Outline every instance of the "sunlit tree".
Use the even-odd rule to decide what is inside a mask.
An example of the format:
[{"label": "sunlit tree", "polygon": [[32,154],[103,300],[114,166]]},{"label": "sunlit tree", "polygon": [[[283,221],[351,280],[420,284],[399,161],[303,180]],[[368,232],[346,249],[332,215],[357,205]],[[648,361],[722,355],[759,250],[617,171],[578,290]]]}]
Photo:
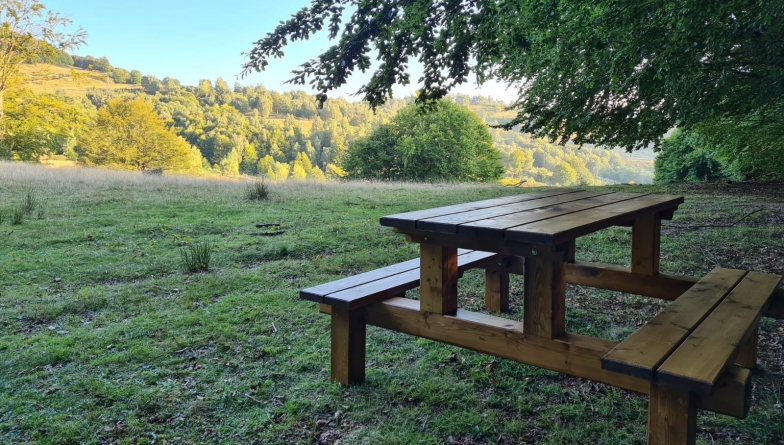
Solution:
[{"label": "sunlit tree", "polygon": [[0,118],[4,116],[3,105],[3,97],[5,92],[19,80],[19,73],[20,65],[28,60],[54,53],[58,50],[70,49],[83,44],[87,33],[80,28],[71,34],[60,30],[73,23],[69,19],[46,9],[44,5],[37,0],[2,0],[0,4]]}]

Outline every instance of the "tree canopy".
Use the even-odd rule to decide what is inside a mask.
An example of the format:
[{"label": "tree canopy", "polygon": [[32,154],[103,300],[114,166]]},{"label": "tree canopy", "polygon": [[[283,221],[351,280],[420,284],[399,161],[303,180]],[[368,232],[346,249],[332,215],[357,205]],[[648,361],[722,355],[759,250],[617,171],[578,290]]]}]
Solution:
[{"label": "tree canopy", "polygon": [[350,177],[373,179],[422,181],[484,181],[500,179],[504,171],[500,154],[493,146],[493,142],[486,125],[470,110],[451,101],[441,100],[434,104],[433,111],[424,115],[412,104],[402,110],[387,124],[381,125],[367,137],[354,142],[350,147],[342,166]]},{"label": "tree canopy", "polygon": [[198,151],[192,152],[189,144],[171,129],[165,127],[165,123],[156,113],[153,106],[140,98],[129,101],[116,98],[109,101],[107,105],[98,110],[96,121],[91,133],[84,139],[83,148],[87,164],[104,165],[120,169],[151,170],[189,170],[201,168],[201,161]]},{"label": "tree canopy", "polygon": [[62,50],[78,46],[84,42],[85,33],[80,27],[73,35],[59,30],[71,23],[69,19],[51,11],[47,11],[45,6],[37,0],[3,0],[0,4],[0,118],[3,117],[2,95],[17,78],[20,66],[23,62],[39,59],[56,58],[60,56]]},{"label": "tree canopy", "polygon": [[[445,96],[454,86],[468,81],[473,74],[480,83],[494,78],[517,88],[516,117],[504,126],[553,140],[626,147],[630,150],[660,143],[665,133],[673,127],[690,128],[706,120],[743,121],[763,111],[780,106],[784,97],[784,3],[741,0],[655,0],[644,2],[632,0],[553,0],[544,2],[533,0],[313,0],[311,7],[304,8],[253,45],[243,72],[266,69],[271,58],[284,56],[283,48],[288,42],[306,39],[325,28],[336,44],[295,71],[291,82],[303,85],[307,79],[319,90],[319,100],[324,101],[330,91],[341,86],[355,70],[374,72],[369,81],[357,92],[375,107],[392,96],[392,85],[410,83],[408,64],[415,58],[424,66],[418,101],[424,104]],[[374,67],[370,59],[375,53],[379,62]]]}]

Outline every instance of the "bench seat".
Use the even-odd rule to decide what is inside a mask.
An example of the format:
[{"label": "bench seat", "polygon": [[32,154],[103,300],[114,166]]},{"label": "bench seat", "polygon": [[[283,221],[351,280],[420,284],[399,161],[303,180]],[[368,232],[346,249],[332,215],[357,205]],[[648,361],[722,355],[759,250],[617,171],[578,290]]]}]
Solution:
[{"label": "bench seat", "polygon": [[[300,298],[343,309],[354,309],[392,297],[402,295],[407,291],[418,287],[420,278],[420,258],[407,261],[309,288],[300,291]],[[458,254],[458,273],[462,274],[466,270],[479,267],[483,264],[491,264],[496,260],[501,260],[505,256],[487,252],[459,249]]]},{"label": "bench seat", "polygon": [[[738,375],[745,375],[744,400],[743,410],[732,415],[743,419],[747,415],[750,401],[750,373],[746,368],[754,368],[756,361],[756,337],[758,323],[770,304],[773,295],[783,276],[730,269],[716,268],[624,341],[619,344],[602,358],[602,368],[651,381],[649,408],[649,443],[683,444],[694,443],[696,427],[696,399],[710,395],[727,379],[737,379]],[[652,436],[667,431],[666,437]],[[733,367],[737,363],[744,368]]]}]

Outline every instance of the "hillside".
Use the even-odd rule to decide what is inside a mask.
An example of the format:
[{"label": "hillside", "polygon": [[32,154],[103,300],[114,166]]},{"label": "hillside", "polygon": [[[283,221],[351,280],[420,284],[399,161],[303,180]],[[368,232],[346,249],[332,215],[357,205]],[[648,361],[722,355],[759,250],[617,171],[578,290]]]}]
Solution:
[{"label": "hillside", "polygon": [[[348,101],[342,98],[331,99],[320,109],[315,97],[302,91],[277,92],[261,86],[229,85],[224,79],[202,80],[195,86],[182,85],[178,80],[167,76],[162,79],[133,70],[115,67],[106,58],[74,57],[74,68],[42,64],[24,65],[22,75],[27,93],[7,96],[8,115],[17,128],[14,132],[16,140],[0,147],[0,158],[32,160],[60,155],[72,161],[91,162],[85,148],[86,136],[95,132],[95,113],[115,98],[127,101],[139,96],[151,104],[159,118],[193,148],[187,163],[192,173],[218,173],[230,176],[261,175],[273,180],[310,176],[317,178],[341,176],[341,162],[353,142],[368,135],[381,124],[387,122],[409,103],[412,98],[394,99],[373,112],[365,103]],[[587,146],[582,148],[569,144],[562,147],[520,132],[491,128],[490,132],[505,169],[504,185],[592,185],[633,182],[650,183],[653,177],[653,158]],[[490,125],[506,123],[515,117],[515,112],[506,110],[506,104],[490,97],[458,94],[450,98],[469,109]],[[46,93],[61,92],[70,97],[41,97]]]},{"label": "hillside", "polygon": [[23,86],[36,94],[49,93],[61,91],[70,96],[85,97],[88,90],[92,88],[114,90],[140,90],[139,86],[123,84],[115,84],[106,73],[73,67],[69,68],[46,64],[24,64],[21,68],[21,74],[24,80]]}]

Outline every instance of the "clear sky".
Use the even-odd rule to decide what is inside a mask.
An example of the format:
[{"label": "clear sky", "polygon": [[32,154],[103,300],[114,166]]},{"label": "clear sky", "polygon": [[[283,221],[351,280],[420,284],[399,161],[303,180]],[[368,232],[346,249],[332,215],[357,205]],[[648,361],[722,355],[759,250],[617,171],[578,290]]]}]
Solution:
[{"label": "clear sky", "polygon": [[[277,24],[311,2],[307,0],[209,0],[140,0],[128,1],[106,0],[41,0],[47,8],[70,18],[75,26],[80,26],[88,32],[87,44],[71,52],[81,56],[107,57],[113,66],[136,70],[161,78],[168,76],[175,78],[186,85],[196,85],[200,79],[214,80],[220,76],[231,85],[237,81],[247,85],[263,84],[266,88],[279,91],[299,89],[311,92],[306,86],[283,84],[291,75],[291,70],[326,49],[330,44],[325,33],[317,35],[309,41],[292,44],[284,48],[285,58],[272,60],[266,71],[252,74],[241,80],[238,76],[246,59],[241,53],[250,51],[254,42],[273,30]],[[480,90],[473,83],[463,85],[458,92],[488,95],[507,102],[514,94],[498,84],[488,85]],[[351,101],[360,99],[349,95],[361,86],[361,73],[357,73],[345,87],[330,96],[342,95]],[[395,96],[400,97],[414,93],[419,72],[412,74],[412,85],[395,89]]]}]

